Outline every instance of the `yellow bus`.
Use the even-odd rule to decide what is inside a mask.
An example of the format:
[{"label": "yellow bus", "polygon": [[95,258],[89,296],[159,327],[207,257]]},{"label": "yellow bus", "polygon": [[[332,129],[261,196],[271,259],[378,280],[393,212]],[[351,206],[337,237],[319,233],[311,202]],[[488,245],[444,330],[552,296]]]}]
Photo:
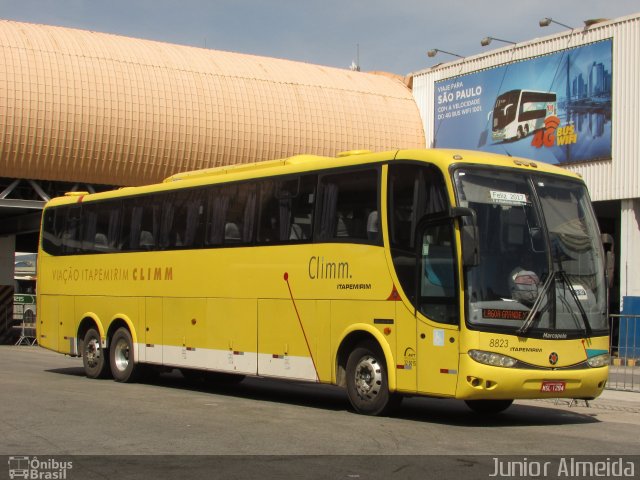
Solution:
[{"label": "yellow bus", "polygon": [[516,399],[563,397],[591,399],[602,393],[609,371],[605,262],[598,229],[585,185],[579,177],[559,168],[527,160],[469,151],[435,150],[400,150],[381,153],[350,151],[335,158],[304,155],[279,160],[177,174],[160,184],[93,194],[75,192],[49,202],[44,211],[39,255],[38,340],[42,347],[82,358],[88,378],[111,376],[118,382],[131,382],[152,366],[205,372],[214,379],[239,380],[248,375],[334,384],[344,387],[356,412],[383,415],[404,396],[418,395],[463,399],[475,412],[494,413],[506,409]]}]

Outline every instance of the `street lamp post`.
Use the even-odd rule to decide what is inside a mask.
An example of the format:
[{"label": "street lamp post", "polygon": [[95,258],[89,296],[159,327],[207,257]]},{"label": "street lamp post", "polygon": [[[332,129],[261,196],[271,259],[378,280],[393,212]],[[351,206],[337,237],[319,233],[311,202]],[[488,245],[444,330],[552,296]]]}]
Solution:
[{"label": "street lamp post", "polygon": [[460,58],[464,58],[464,57],[455,53],[450,52],[439,49],[432,49],[427,52],[428,57],[434,57],[436,56],[438,52],[443,53],[454,56]]},{"label": "street lamp post", "polygon": [[560,22],[556,21],[551,18],[547,17],[545,17],[539,21],[539,26],[542,27],[546,27],[553,23],[557,24],[569,29],[573,30],[574,28]]},{"label": "street lamp post", "polygon": [[487,36],[489,37],[484,37],[480,42],[482,46],[488,46],[493,40],[511,44],[515,45],[517,43],[512,41],[501,39],[495,37]]}]

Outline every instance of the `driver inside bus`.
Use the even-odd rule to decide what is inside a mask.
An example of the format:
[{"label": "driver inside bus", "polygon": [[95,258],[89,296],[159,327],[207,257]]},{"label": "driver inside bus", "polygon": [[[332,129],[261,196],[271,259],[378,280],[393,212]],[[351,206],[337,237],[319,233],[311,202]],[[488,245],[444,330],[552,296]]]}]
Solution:
[{"label": "driver inside bus", "polygon": [[534,271],[527,270],[519,266],[510,272],[508,281],[512,299],[528,306],[532,305],[535,301],[538,295],[540,281],[538,276]]}]

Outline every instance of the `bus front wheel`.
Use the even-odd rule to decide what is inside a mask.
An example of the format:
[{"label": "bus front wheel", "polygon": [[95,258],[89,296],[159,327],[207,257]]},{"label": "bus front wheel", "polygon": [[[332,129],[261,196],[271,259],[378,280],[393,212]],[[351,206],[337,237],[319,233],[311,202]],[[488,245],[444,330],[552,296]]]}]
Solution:
[{"label": "bus front wheel", "polygon": [[119,382],[135,382],[140,371],[140,366],[135,364],[134,359],[134,353],[132,337],[128,329],[121,327],[115,333],[112,338],[109,351],[110,353],[110,361],[111,369],[114,379]]},{"label": "bus front wheel", "polygon": [[466,400],[465,402],[470,409],[477,413],[482,414],[496,414],[501,412],[505,410],[511,406],[514,400]]},{"label": "bus front wheel", "polygon": [[399,403],[400,397],[394,395],[389,391],[386,365],[384,356],[378,346],[369,341],[358,345],[349,355],[346,366],[346,379],[347,393],[352,406],[359,413],[369,415],[381,415],[387,413]]},{"label": "bus front wheel", "polygon": [[110,365],[108,357],[108,351],[102,348],[99,331],[91,327],[85,334],[82,345],[82,354],[84,370],[87,377],[95,379],[108,377],[110,373]]}]

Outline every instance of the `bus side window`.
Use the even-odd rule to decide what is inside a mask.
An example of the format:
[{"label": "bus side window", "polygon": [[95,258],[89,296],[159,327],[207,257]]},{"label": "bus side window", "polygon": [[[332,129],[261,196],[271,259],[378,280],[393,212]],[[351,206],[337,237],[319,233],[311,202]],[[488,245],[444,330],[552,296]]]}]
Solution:
[{"label": "bus side window", "polygon": [[166,197],[163,203],[159,243],[159,247],[171,249],[192,248],[201,246],[202,242],[202,218],[204,201],[202,190],[187,190],[176,192]]},{"label": "bus side window", "polygon": [[321,241],[331,240],[376,243],[380,242],[380,237],[377,225],[378,199],[378,170],[360,170],[352,172],[326,175],[320,178],[320,212],[318,222],[318,236]]},{"label": "bus side window", "polygon": [[289,240],[293,242],[310,240],[312,236],[313,216],[316,193],[317,177],[314,175],[306,175],[300,178],[297,194],[291,200],[291,208],[290,227],[288,233]]},{"label": "bus side window", "polygon": [[81,249],[81,216],[82,214],[80,206],[74,205],[66,209],[66,215],[64,227],[62,233],[62,249],[64,254],[71,254],[78,253]]},{"label": "bus side window", "polygon": [[282,230],[288,230],[290,211],[290,205],[285,201],[279,200],[276,196],[276,182],[271,180],[267,180],[260,183],[259,207],[258,210],[259,215],[258,232],[258,243],[263,244],[279,242],[284,239],[285,235]]},{"label": "bus side window", "polygon": [[424,315],[433,320],[443,323],[456,324],[458,320],[455,284],[455,268],[452,227],[448,222],[438,225],[432,225],[424,230],[422,240],[422,252],[419,293],[419,309]]},{"label": "bus side window", "polygon": [[102,253],[115,250],[117,248],[118,234],[119,236],[120,205],[120,201],[108,201],[106,202],[90,203],[82,206],[83,223],[82,252],[87,253]]},{"label": "bus side window", "polygon": [[442,175],[435,167],[406,163],[398,163],[389,166],[388,184],[388,223],[391,253],[394,264],[401,286],[413,303],[416,299],[415,285],[416,271],[416,253],[415,244],[416,226],[422,216],[445,210],[447,204],[445,183]]},{"label": "bus side window", "polygon": [[44,251],[51,255],[60,255],[63,253],[62,248],[62,232],[64,225],[65,214],[63,208],[48,208],[44,213],[42,235],[42,247]]},{"label": "bus side window", "polygon": [[311,237],[313,213],[315,198],[316,177],[312,175],[264,181],[260,186],[258,243],[291,243],[308,241]]},{"label": "bus side window", "polygon": [[[226,236],[225,232],[226,228],[226,222],[227,212],[229,208],[230,200],[229,187],[215,186],[208,189],[207,229],[206,232],[205,244],[208,246],[215,246],[222,245]],[[236,225],[235,227],[238,233],[235,237],[238,241],[240,239],[239,232]]]},{"label": "bus side window", "polygon": [[[244,183],[242,184],[225,186],[221,188],[220,194],[227,199],[221,200],[217,203],[214,195],[212,211],[214,215],[220,214],[220,217],[215,216],[214,221],[219,223],[219,218],[223,218],[223,223],[218,224],[217,228],[222,228],[223,236],[223,244],[227,245],[240,244],[248,244],[252,242],[255,223],[256,191],[256,185],[252,183]],[[215,240],[211,236],[212,233],[210,229],[209,240]]]},{"label": "bus side window", "polygon": [[128,204],[125,210],[125,222],[123,227],[125,230],[123,250],[135,251],[138,250],[154,250],[157,246],[160,223],[160,207],[162,199],[152,196],[148,196],[135,199]]},{"label": "bus side window", "polygon": [[178,235],[176,239],[176,245],[185,248],[197,248],[202,245],[203,229],[204,197],[204,191],[198,190],[189,192],[178,213],[179,227]]}]

